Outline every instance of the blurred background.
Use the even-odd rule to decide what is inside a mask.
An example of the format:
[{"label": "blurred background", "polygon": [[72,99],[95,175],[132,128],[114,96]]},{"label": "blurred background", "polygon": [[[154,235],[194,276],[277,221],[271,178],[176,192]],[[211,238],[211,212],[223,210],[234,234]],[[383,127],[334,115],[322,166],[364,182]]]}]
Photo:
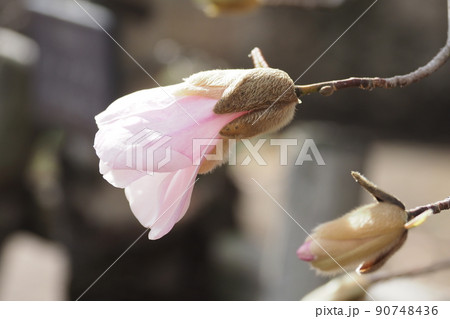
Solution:
[{"label": "blurred background", "polygon": [[[200,3],[189,0],[0,0],[0,300],[76,300],[144,231],[131,212],[123,192],[104,181],[98,171],[98,160],[92,147],[96,128],[94,117],[120,96],[137,90],[157,86],[141,67],[163,85],[173,84],[198,71],[220,68],[252,68],[248,55],[255,46],[260,47],[270,66],[284,70],[295,80],[312,64],[373,1],[359,0],[337,1],[277,1],[296,5],[267,5],[243,12],[229,13],[212,18],[206,15]],[[288,165],[280,165],[278,148],[265,144],[261,152],[268,165],[259,167],[253,160],[248,166],[223,167],[201,178],[195,187],[190,210],[167,236],[154,242],[142,237],[80,300],[297,300],[327,281],[296,258],[296,251],[307,235],[252,179],[261,184],[308,232],[319,224],[371,200],[350,177],[350,170],[359,170],[382,188],[398,197],[409,208],[441,200],[450,195],[450,67],[448,63],[429,78],[405,88],[367,92],[354,89],[344,90],[329,97],[317,95],[304,97],[292,124],[282,131],[264,138],[298,138],[298,147],[290,146]],[[446,0],[393,0],[377,2],[296,84],[305,84],[354,76],[388,76],[407,73],[428,62],[445,42],[447,29]],[[379,271],[386,273],[423,267],[450,258],[449,215],[444,212],[411,231],[405,246]],[[371,287],[370,292],[377,300],[450,300],[450,270],[410,279],[393,280]],[[293,165],[305,139],[313,139],[325,162],[324,167],[308,160],[300,166]],[[238,163],[248,155],[242,145],[238,149]],[[341,4],[335,7],[319,6],[327,3]],[[136,64],[121,47],[141,65]]]}]

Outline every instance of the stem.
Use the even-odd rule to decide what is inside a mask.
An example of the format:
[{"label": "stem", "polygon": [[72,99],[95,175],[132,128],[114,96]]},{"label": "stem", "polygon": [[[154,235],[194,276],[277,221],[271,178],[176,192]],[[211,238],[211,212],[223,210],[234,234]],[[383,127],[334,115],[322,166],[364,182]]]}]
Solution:
[{"label": "stem", "polygon": [[429,210],[431,210],[431,214],[437,214],[443,210],[449,210],[450,208],[450,196],[445,199],[437,202],[433,204],[423,205],[425,206],[419,206],[415,208],[411,209],[407,211],[408,217],[409,220],[416,217]]},{"label": "stem", "polygon": [[399,75],[387,78],[372,77],[374,78],[365,77],[361,78],[353,77],[346,79],[323,82],[306,85],[296,85],[296,92],[299,97],[302,96],[318,92],[326,97],[332,95],[335,91],[346,88],[357,88],[367,90],[371,90],[375,88],[386,88],[384,89],[399,87],[403,87],[419,81],[433,73],[441,67],[450,58],[450,0],[447,3],[448,19],[448,25],[447,40],[445,46],[425,65],[410,73],[403,75]]}]

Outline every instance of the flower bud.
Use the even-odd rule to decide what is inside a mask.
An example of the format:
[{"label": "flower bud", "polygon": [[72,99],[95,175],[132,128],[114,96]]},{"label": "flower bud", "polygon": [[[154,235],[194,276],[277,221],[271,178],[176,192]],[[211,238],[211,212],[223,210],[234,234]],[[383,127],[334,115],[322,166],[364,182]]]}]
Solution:
[{"label": "flower bud", "polygon": [[246,114],[237,118],[226,125],[220,130],[220,135],[225,138],[248,138],[265,133],[276,131],[287,125],[293,119],[296,105],[301,102],[296,95],[294,82],[287,73],[279,69],[267,68],[213,70],[196,73],[185,80],[185,87],[182,92],[183,94],[196,95],[218,99],[213,110],[215,114],[227,114],[239,112],[246,112]]},{"label": "flower bud", "polygon": [[[117,100],[95,118],[99,129],[95,138],[94,147],[100,160],[100,172],[106,180],[116,187],[125,188],[125,193],[133,213],[144,226],[150,228],[149,239],[157,239],[167,234],[184,215],[188,209],[193,187],[198,173],[205,173],[227,161],[226,152],[229,139],[249,137],[278,129],[286,125],[292,120],[298,100],[292,79],[283,71],[270,68],[256,68],[245,70],[215,70],[200,72],[192,75],[179,84],[134,92]],[[218,158],[208,159],[209,154],[219,155]]]},{"label": "flower bud", "polygon": [[394,204],[381,202],[359,207],[335,220],[319,225],[312,234],[298,250],[297,254],[300,259],[311,262],[311,266],[324,273],[334,273],[359,266],[359,272],[363,273],[375,270],[383,264],[391,254],[399,248],[406,238],[407,231],[403,228],[407,220],[407,214],[405,210]]},{"label": "flower bud", "polygon": [[205,14],[211,17],[215,17],[223,13],[238,13],[248,11],[256,8],[261,4],[261,0],[196,0],[201,7],[202,7]]}]

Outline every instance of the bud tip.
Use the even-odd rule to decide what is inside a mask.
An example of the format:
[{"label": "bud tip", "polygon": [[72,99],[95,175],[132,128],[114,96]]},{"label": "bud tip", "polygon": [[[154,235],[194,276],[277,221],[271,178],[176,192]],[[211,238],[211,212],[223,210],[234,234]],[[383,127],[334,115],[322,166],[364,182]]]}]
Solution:
[{"label": "bud tip", "polygon": [[305,261],[309,262],[315,260],[316,257],[312,254],[311,249],[310,251],[311,240],[307,240],[302,246],[301,245],[297,251],[297,255],[299,259]]}]

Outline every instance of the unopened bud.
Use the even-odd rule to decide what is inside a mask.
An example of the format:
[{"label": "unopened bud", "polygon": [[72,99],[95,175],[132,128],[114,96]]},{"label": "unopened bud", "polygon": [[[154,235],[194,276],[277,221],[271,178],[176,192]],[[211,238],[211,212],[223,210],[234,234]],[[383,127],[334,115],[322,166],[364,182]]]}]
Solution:
[{"label": "unopened bud", "polygon": [[279,69],[267,68],[254,68],[252,69],[213,70],[196,73],[185,80],[186,87],[182,90],[184,94],[194,94],[219,99],[214,108],[215,114],[226,114],[240,112],[246,112],[246,114],[229,123],[220,131],[220,135],[225,138],[248,138],[261,134],[275,131],[285,126],[293,119],[296,105],[300,102],[295,92],[294,82],[287,73]]},{"label": "unopened bud", "polygon": [[203,9],[206,15],[211,17],[215,17],[223,13],[236,13],[245,12],[251,10],[255,8],[261,4],[261,0],[196,0]]},{"label": "unopened bud", "polygon": [[392,196],[383,192],[358,173],[353,173],[354,177],[363,187],[374,195],[378,202],[359,207],[335,220],[319,225],[298,250],[297,254],[299,259],[310,262],[314,268],[323,273],[335,273],[345,270],[358,268],[359,273],[365,273],[373,271],[381,267],[390,256],[402,246],[408,234],[403,225],[407,222],[408,217],[403,204]]}]

